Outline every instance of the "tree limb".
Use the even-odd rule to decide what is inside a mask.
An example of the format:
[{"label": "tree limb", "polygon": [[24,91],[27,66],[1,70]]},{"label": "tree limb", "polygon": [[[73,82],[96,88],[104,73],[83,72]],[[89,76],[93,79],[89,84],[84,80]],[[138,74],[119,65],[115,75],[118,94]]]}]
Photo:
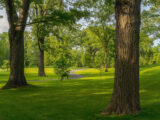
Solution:
[{"label": "tree limb", "polygon": [[26,24],[25,24],[27,20],[28,12],[28,11],[30,4],[30,0],[21,0],[21,6],[20,4],[21,7],[20,8],[18,21],[18,25],[22,25],[23,29],[24,28]]},{"label": "tree limb", "polygon": [[14,0],[5,0],[6,12],[7,12],[9,25],[11,26],[15,25],[13,24],[17,22],[16,21],[18,20],[18,18],[15,8],[14,4]]}]

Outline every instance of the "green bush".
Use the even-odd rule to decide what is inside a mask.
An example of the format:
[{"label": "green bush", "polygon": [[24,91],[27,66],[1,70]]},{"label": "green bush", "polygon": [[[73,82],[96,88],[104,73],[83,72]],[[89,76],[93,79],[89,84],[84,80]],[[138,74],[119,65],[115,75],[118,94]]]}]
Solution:
[{"label": "green bush", "polygon": [[69,78],[67,77],[69,77],[70,69],[69,69],[71,66],[71,56],[69,52],[62,52],[57,58],[55,62],[55,67],[54,65],[55,71],[55,72],[61,79],[62,81],[64,78],[65,77]]}]

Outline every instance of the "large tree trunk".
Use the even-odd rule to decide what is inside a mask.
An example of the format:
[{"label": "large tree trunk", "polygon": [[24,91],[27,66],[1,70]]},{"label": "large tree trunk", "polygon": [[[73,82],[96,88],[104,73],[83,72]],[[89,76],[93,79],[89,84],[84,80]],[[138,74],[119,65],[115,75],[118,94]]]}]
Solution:
[{"label": "large tree trunk", "polygon": [[116,59],[115,74],[114,89],[110,104],[107,107],[104,111],[103,114],[111,115],[112,114],[120,115],[133,114],[137,114],[140,110],[139,89],[139,42],[140,22],[140,6],[141,0],[126,0],[128,1],[120,0],[116,0],[116,4],[115,8],[116,12],[116,22],[117,20],[116,27]]},{"label": "large tree trunk", "polygon": [[7,83],[3,88],[12,88],[19,87],[27,85],[27,83],[24,74],[24,32],[28,15],[29,8],[30,2],[30,0],[21,0],[20,3],[21,3],[20,6],[19,12],[16,11],[15,6],[15,1],[11,0],[5,0],[5,5],[8,18],[9,26],[9,31],[10,49],[10,74],[9,79]]},{"label": "large tree trunk", "polygon": [[13,88],[21,86],[23,86],[27,85],[27,84],[24,74],[24,44],[23,31],[14,31],[14,33],[12,32],[9,33],[10,43],[10,74],[9,79],[7,83],[3,88]]},{"label": "large tree trunk", "polygon": [[45,76],[45,72],[44,63],[44,50],[39,46],[44,46],[44,39],[40,39],[39,37],[39,40],[38,40],[41,45],[39,45],[38,50],[38,76]]},{"label": "large tree trunk", "polygon": [[109,49],[105,48],[105,72],[108,72],[108,50]]}]

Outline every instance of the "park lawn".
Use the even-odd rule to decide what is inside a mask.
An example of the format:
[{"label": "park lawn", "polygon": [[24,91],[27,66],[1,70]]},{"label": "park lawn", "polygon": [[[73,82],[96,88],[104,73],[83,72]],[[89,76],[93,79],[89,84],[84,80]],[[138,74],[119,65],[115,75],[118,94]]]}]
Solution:
[{"label": "park lawn", "polygon": [[[55,75],[54,70],[53,68],[45,68],[46,76],[47,77],[38,77],[37,73],[38,75],[38,68],[25,68],[25,71],[24,69],[26,78],[29,82],[29,80],[45,80],[58,79],[58,76]],[[7,70],[0,69],[0,82],[4,82],[8,80],[9,76],[8,74],[10,73],[5,71]]]},{"label": "park lawn", "polygon": [[[110,117],[101,115],[100,113],[106,106],[109,102],[112,92],[114,76],[114,69],[109,69],[108,73],[101,72],[96,69],[85,69],[75,72],[84,76],[84,78],[72,80],[65,80],[62,82],[58,80],[48,81],[28,81],[31,86],[16,89],[4,90],[0,90],[0,120],[160,120],[160,66],[151,66],[149,67],[141,68],[140,77],[140,86],[141,108],[142,108],[141,113],[137,115],[119,116],[112,116]],[[0,77],[1,81],[8,78],[8,73],[0,72]],[[5,83],[0,83],[1,88]]]}]

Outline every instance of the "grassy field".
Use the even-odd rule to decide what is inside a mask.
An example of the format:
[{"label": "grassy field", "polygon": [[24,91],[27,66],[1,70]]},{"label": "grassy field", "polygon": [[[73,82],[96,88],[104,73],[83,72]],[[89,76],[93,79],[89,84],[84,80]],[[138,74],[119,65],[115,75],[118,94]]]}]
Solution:
[{"label": "grassy field", "polygon": [[[53,68],[47,68],[45,69],[46,75],[46,77],[39,77],[37,76],[38,70],[38,68],[25,68],[25,71],[24,69],[26,78],[29,82],[29,80],[42,80],[53,79],[57,79],[59,78],[55,75],[54,70]],[[5,71],[7,70],[0,69],[0,82],[5,81],[7,81],[9,76],[7,75],[10,73]]]},{"label": "grassy field", "polygon": [[[48,78],[38,78],[36,73],[37,69],[31,69],[25,70],[28,82],[33,85],[24,88],[5,90],[0,90],[0,120],[160,120],[160,66],[152,66],[146,67],[141,68],[140,77],[140,85],[141,109],[142,107],[141,113],[137,115],[121,116],[116,116],[108,117],[99,114],[106,106],[109,102],[112,93],[114,74],[114,69],[109,69],[108,73],[101,72],[96,69],[88,69],[77,71],[75,72],[84,76],[84,78],[72,80],[66,80],[62,82],[58,80],[48,81],[47,80],[41,81],[29,81],[35,79],[44,79],[57,78],[52,68],[46,70]],[[0,81],[5,81],[0,83],[0,88],[4,85],[8,78],[8,73],[6,72],[0,71]]]}]

